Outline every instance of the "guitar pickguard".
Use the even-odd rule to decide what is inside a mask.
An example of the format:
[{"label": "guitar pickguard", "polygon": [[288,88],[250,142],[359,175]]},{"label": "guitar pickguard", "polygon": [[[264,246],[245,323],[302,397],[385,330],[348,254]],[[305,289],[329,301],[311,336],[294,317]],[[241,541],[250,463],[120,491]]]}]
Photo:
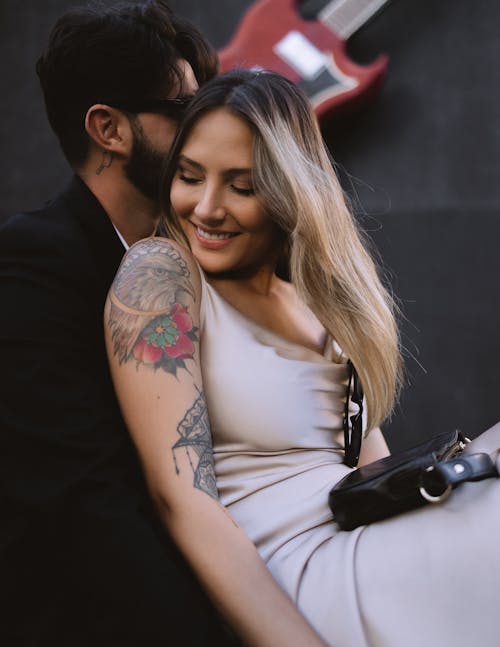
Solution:
[{"label": "guitar pickguard", "polygon": [[343,92],[352,90],[359,83],[356,79],[342,72],[338,67],[331,52],[322,52],[299,31],[293,30],[288,33],[272,47],[273,51],[288,65],[297,72],[299,79],[297,83],[309,97],[314,106]]}]

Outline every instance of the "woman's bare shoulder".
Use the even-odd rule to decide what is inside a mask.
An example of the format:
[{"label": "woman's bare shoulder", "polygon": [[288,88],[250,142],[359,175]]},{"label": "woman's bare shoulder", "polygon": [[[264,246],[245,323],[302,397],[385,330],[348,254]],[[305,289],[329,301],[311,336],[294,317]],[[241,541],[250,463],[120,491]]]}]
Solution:
[{"label": "woman's bare shoulder", "polygon": [[190,249],[171,239],[163,237],[147,237],[131,245],[124,257],[124,261],[131,258],[164,256],[173,259],[181,259],[186,263],[196,267],[196,263]]},{"label": "woman's bare shoulder", "polygon": [[149,237],[137,242],[129,248],[122,261],[113,285],[115,291],[130,291],[140,283],[146,290],[166,281],[172,284],[178,283],[181,288],[191,285],[192,289],[187,291],[195,300],[200,287],[200,274],[198,266],[190,250],[173,240],[160,237]]},{"label": "woman's bare shoulder", "polygon": [[[138,358],[137,344],[142,340],[147,346],[153,338],[156,351],[159,355],[163,343],[173,345],[172,352],[178,350],[174,343],[179,338],[186,343],[185,356],[192,353],[192,343],[199,321],[201,297],[201,285],[198,267],[190,252],[174,241],[163,238],[150,238],[139,241],[130,247],[123,260],[108,294],[105,310],[105,325],[112,341],[113,354],[117,356],[120,363],[126,362],[133,357]],[[141,361],[144,356],[139,353]]]}]

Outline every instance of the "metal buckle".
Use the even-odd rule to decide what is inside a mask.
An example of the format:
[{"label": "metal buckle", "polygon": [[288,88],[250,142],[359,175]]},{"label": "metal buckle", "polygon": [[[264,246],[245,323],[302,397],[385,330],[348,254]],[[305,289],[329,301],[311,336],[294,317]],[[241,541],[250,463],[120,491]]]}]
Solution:
[{"label": "metal buckle", "polygon": [[[419,490],[422,497],[427,501],[431,503],[439,503],[446,500],[449,496],[452,490],[452,485],[448,484],[444,491],[439,495],[433,495],[429,493],[423,485],[420,485]],[[425,472],[430,472],[434,470],[434,464],[425,469]]]}]

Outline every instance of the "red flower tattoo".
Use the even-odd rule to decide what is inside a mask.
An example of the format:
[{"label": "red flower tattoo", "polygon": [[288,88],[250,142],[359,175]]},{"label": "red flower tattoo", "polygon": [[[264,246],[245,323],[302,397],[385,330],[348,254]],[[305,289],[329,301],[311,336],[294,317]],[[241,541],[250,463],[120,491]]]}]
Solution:
[{"label": "red flower tattoo", "polygon": [[160,368],[175,375],[178,367],[186,368],[183,360],[193,358],[195,349],[193,342],[197,341],[197,335],[198,329],[194,326],[186,307],[176,302],[168,314],[158,316],[149,323],[141,334],[133,349],[133,354],[138,363],[153,364],[155,368]]}]

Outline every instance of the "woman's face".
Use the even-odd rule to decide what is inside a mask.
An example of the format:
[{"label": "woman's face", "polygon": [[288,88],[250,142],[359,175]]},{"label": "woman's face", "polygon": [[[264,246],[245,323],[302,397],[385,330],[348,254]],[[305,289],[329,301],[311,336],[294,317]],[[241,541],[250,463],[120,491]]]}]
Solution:
[{"label": "woman's face", "polygon": [[254,135],[246,123],[223,108],[219,108],[203,116],[194,127],[186,140],[179,157],[178,167],[171,188],[171,202],[191,246],[192,252],[204,270],[210,274],[251,275],[267,267],[274,270],[279,247],[279,237],[278,228],[267,215],[252,186],[253,143]]}]

